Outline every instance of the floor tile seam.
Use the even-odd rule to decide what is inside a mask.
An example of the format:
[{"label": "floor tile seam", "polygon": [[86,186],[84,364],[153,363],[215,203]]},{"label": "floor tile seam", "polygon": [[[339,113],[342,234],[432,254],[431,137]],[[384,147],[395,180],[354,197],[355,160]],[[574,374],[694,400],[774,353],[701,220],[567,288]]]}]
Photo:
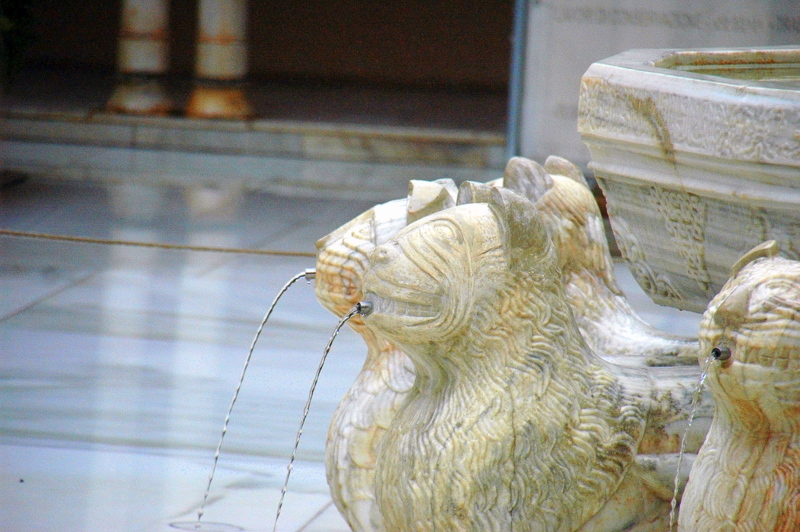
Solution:
[{"label": "floor tile seam", "polygon": [[[293,233],[301,232],[310,224],[305,220],[298,220],[284,229],[282,233],[273,235],[269,235],[250,243],[248,249],[258,250],[272,247],[271,244],[284,240]],[[246,256],[243,254],[239,255],[231,254],[226,257],[219,259],[216,263],[201,269],[194,275],[198,278],[202,278],[212,274],[224,268],[233,266],[258,253],[251,253]],[[264,254],[265,263],[270,261],[270,259],[284,260],[287,258],[300,260],[305,259],[315,261],[307,267],[312,268],[315,263],[316,257],[316,251],[307,251],[287,250],[287,255],[283,256],[276,254]],[[314,254],[314,256],[304,255],[299,255],[302,253]],[[309,248],[314,248],[314,244],[310,243]]]},{"label": "floor tile seam", "polygon": [[65,285],[52,291],[13,311],[5,315],[0,317],[0,323],[5,322],[17,316],[26,312],[50,299],[63,293],[68,290],[81,285],[87,282],[92,278],[98,275],[98,270],[71,281]]},{"label": "floor tile seam", "polygon": [[298,528],[295,532],[303,532],[310,526],[320,517],[333,505],[333,501],[330,500],[310,518]]}]

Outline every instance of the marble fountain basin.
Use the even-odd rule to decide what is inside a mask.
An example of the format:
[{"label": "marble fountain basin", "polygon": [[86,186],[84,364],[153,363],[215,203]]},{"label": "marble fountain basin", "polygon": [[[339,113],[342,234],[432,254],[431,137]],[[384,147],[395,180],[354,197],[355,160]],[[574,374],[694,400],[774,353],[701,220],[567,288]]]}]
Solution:
[{"label": "marble fountain basin", "polygon": [[784,256],[800,261],[800,46],[754,49],[632,50],[593,64],[581,79],[578,130],[591,153],[590,167],[606,196],[610,220],[617,242],[638,283],[656,303],[701,313],[728,278],[731,267],[743,253],[765,240],[776,239]]}]

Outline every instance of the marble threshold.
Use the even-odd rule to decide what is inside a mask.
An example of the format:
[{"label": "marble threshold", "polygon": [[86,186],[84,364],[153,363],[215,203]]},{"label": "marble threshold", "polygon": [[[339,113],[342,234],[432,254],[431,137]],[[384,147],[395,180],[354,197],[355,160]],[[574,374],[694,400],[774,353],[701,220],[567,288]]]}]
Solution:
[{"label": "marble threshold", "polygon": [[466,180],[485,181],[499,177],[504,166],[504,135],[493,132],[392,125],[367,125],[278,119],[210,120],[175,117],[125,116],[83,109],[47,110],[17,106],[0,112],[2,170],[61,178],[178,185],[201,184],[207,186],[231,187],[310,197],[358,197],[377,201],[403,195],[410,179],[452,178],[459,182]]}]

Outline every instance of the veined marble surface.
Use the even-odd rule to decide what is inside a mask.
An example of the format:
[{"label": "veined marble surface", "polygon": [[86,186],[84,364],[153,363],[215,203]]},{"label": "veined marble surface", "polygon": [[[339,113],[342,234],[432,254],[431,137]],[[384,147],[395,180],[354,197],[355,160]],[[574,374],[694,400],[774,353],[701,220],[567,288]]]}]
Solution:
[{"label": "veined marble surface", "polygon": [[[291,276],[315,265],[313,258],[226,255],[42,241],[0,236],[0,437],[0,530],[174,530],[169,523],[193,521],[203,495],[220,430],[252,338],[274,295]],[[216,189],[104,185],[34,179],[0,190],[0,228],[100,238],[214,246],[314,251],[314,241],[370,207],[372,202],[289,198]],[[285,469],[311,381],[323,349],[338,320],[316,303],[312,287],[300,280],[283,298],[258,344],[233,416],[203,521],[222,523],[246,530],[271,530]],[[333,345],[314,398],[279,525],[280,531],[339,531],[347,528],[331,504],[322,463],[327,426],[335,407],[359,371],[366,350],[357,335],[345,329]],[[617,275],[633,306],[653,326],[683,334],[696,334],[699,315],[655,306],[637,286],[624,265],[617,265]]]},{"label": "veined marble surface", "polygon": [[776,240],[785,259],[800,260],[800,243],[800,83],[800,46],[758,47],[723,49],[655,49],[631,50],[592,64],[581,80],[578,129],[592,156],[590,167],[605,195],[611,224],[622,255],[633,267],[636,277],[658,303],[701,313],[728,280],[730,269],[743,254],[765,241]]}]

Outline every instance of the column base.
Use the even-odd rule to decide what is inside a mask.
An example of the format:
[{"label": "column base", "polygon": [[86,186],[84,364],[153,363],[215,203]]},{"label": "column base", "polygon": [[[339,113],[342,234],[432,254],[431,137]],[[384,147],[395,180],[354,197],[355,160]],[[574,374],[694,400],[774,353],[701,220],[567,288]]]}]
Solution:
[{"label": "column base", "polygon": [[132,80],[121,80],[116,87],[106,106],[106,110],[113,113],[163,116],[169,114],[173,107],[172,103],[166,94],[158,80],[152,79],[138,79]]},{"label": "column base", "polygon": [[185,111],[186,116],[194,118],[239,119],[245,119],[253,116],[254,112],[244,93],[243,89],[238,87],[212,86],[200,86],[194,88]]}]

